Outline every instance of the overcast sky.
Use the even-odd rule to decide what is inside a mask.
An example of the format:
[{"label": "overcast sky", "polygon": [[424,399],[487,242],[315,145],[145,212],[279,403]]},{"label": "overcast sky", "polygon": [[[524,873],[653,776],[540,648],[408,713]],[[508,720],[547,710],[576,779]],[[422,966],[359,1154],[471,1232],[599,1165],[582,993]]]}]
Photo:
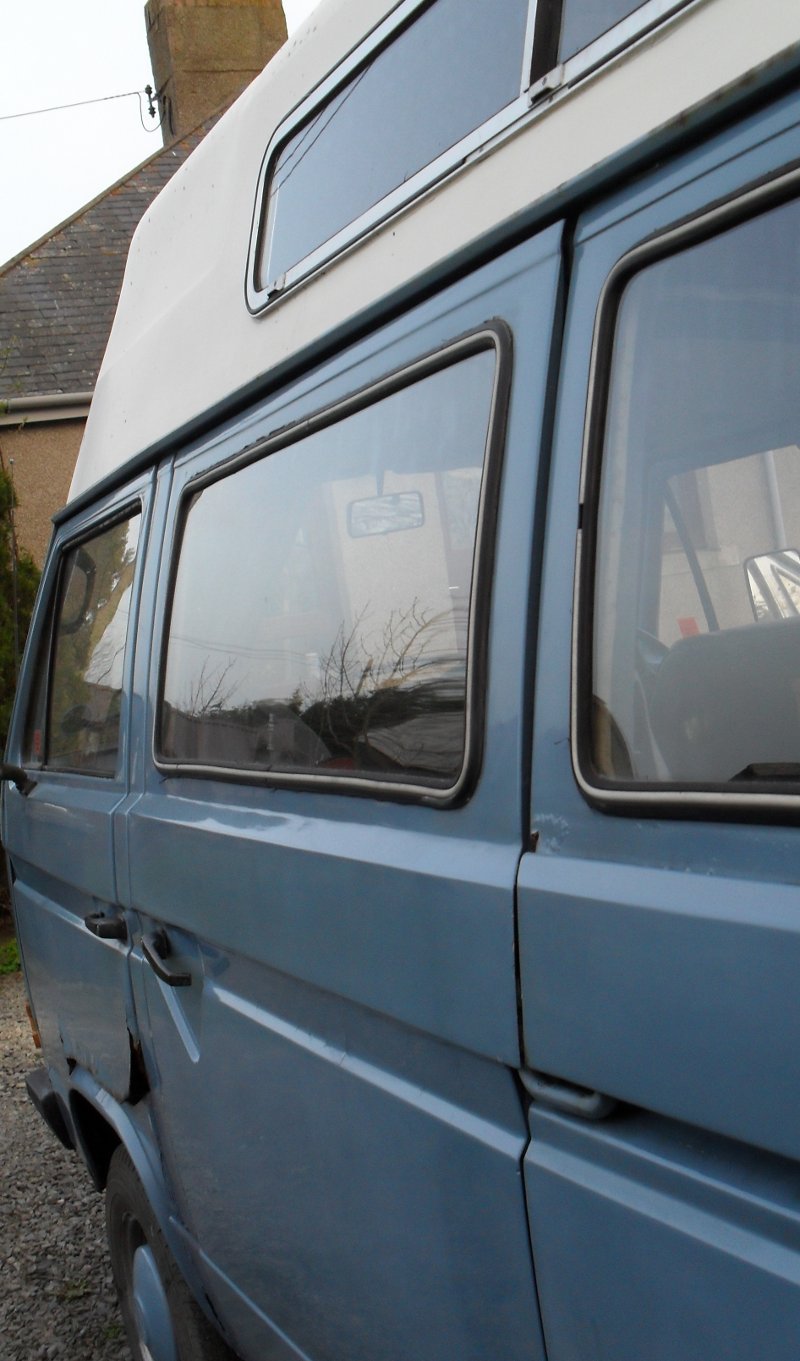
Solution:
[{"label": "overcast sky", "polygon": [[[0,193],[0,265],[38,239],[163,145],[156,119],[148,118],[145,101],[135,97],[113,99],[86,107],[27,117],[9,117],[32,110],[141,90],[152,81],[144,16],[144,0],[28,0],[3,8],[3,74],[0,83],[0,163],[2,178]],[[283,0],[290,32],[313,7],[315,0]]]}]

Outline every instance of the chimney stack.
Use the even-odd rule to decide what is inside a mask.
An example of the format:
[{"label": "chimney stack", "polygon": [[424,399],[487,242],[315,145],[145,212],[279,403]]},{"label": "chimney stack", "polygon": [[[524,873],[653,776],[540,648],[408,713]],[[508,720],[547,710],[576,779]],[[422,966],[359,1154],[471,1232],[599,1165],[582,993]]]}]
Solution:
[{"label": "chimney stack", "polygon": [[287,32],[281,0],[147,0],[145,11],[150,52],[162,119],[163,143],[184,135],[220,108],[230,103],[249,84],[286,40]]}]

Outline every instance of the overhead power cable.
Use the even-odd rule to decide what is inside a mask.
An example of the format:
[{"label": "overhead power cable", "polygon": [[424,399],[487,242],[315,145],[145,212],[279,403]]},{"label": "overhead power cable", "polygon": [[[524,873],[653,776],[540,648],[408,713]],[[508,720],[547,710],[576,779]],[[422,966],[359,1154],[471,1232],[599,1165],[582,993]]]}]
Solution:
[{"label": "overhead power cable", "polygon": [[41,115],[129,97],[137,97],[141,101],[142,97],[146,97],[149,102],[148,111],[151,117],[155,117],[155,110],[153,106],[153,89],[148,85],[144,91],[137,90],[48,107],[8,114],[0,114],[0,121],[4,121]]}]

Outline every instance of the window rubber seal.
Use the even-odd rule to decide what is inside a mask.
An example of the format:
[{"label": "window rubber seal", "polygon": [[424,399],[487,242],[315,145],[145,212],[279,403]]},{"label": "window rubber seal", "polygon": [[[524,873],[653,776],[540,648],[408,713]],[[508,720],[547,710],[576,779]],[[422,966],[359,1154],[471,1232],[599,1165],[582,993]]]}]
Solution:
[{"label": "window rubber seal", "polygon": [[748,782],[746,791],[727,782],[662,782],[613,779],[599,775],[590,756],[596,547],[600,483],[614,342],[620,301],[626,284],[645,267],[798,198],[800,191],[800,159],[777,171],[771,171],[649,236],[624,254],[610,272],[600,294],[593,333],[582,450],[574,582],[570,701],[570,751],[574,778],[587,802],[604,813],[634,816],[757,822],[800,822],[800,780],[795,793],[786,793],[786,784],[763,780]]},{"label": "window rubber seal", "polygon": [[[484,702],[500,476],[504,453],[513,361],[512,331],[502,319],[494,318],[342,399],[257,442],[189,480],[180,493],[172,547],[158,671],[152,750],[153,765],[163,776],[211,780],[281,789],[296,789],[448,807],[466,802],[475,787],[482,762],[485,721]],[[495,368],[485,446],[471,580],[467,650],[464,745],[459,775],[447,785],[420,777],[409,780],[375,774],[324,773],[314,769],[284,771],[195,763],[162,755],[162,714],[171,614],[185,524],[192,499],[206,487],[357,412],[434,373],[487,349],[495,352]]]}]

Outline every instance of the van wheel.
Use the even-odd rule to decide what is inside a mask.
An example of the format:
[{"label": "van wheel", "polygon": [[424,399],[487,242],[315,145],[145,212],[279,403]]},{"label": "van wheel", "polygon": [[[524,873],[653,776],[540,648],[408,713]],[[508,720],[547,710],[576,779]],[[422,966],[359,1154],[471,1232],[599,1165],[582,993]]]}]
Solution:
[{"label": "van wheel", "polygon": [[110,1164],[106,1190],[106,1222],[113,1274],[125,1327],[134,1361],[237,1361],[236,1357],[206,1319],[184,1281],[163,1237],[143,1188],[125,1149],[121,1145],[115,1151]]}]

